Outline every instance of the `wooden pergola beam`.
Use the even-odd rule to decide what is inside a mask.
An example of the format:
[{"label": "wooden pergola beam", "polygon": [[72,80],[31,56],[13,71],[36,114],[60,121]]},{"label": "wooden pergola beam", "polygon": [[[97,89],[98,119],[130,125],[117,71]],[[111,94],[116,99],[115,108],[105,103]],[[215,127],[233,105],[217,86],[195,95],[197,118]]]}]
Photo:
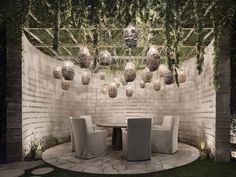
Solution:
[{"label": "wooden pergola beam", "polygon": [[[84,44],[69,45],[63,44],[64,45],[60,45],[59,47],[74,48],[79,48],[84,46]],[[101,45],[103,46],[98,46],[98,48],[119,48],[121,47],[126,48],[123,46],[107,45],[106,45]],[[37,48],[53,47],[52,45],[33,45]],[[192,48],[196,46],[188,45],[181,45],[178,47],[183,48]],[[154,45],[158,48],[161,48],[165,45]],[[88,47],[93,47],[93,45],[85,45]],[[137,46],[140,47],[146,47],[144,46]]]},{"label": "wooden pergola beam", "polygon": [[74,43],[77,44],[79,43],[75,37],[69,29],[66,29],[67,32]]},{"label": "wooden pergola beam", "polygon": [[[40,43],[43,44],[43,41],[37,36],[27,29],[24,29],[24,31],[25,31],[36,40]],[[55,55],[58,56],[58,54],[53,50],[49,47],[44,47],[46,48]]]}]

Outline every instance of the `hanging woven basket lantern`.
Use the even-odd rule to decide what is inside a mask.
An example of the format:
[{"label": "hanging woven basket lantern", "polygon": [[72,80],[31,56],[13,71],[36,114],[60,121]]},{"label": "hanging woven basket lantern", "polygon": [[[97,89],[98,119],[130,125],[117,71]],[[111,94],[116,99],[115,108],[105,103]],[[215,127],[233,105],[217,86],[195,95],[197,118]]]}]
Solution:
[{"label": "hanging woven basket lantern", "polygon": [[151,46],[148,51],[147,53],[146,60],[146,64],[150,71],[152,72],[157,70],[160,64],[160,54],[158,50],[153,46]]},{"label": "hanging woven basket lantern", "polygon": [[125,80],[124,76],[123,78],[122,76],[120,80],[123,86],[127,85],[129,83]]},{"label": "hanging woven basket lantern", "polygon": [[85,71],[82,75],[82,84],[85,85],[89,85],[90,81],[90,75],[86,72]]},{"label": "hanging woven basket lantern", "polygon": [[161,85],[160,80],[157,79],[153,81],[153,88],[155,91],[159,91],[161,89]]},{"label": "hanging woven basket lantern", "polygon": [[178,70],[178,79],[179,83],[183,83],[186,82],[187,76],[185,71],[180,70],[179,72]]},{"label": "hanging woven basket lantern", "polygon": [[100,64],[101,65],[105,66],[110,64],[112,61],[112,56],[110,52],[106,50],[102,51],[99,53],[98,61]]},{"label": "hanging woven basket lantern", "polygon": [[106,73],[102,72],[98,74],[100,75],[99,76],[100,80],[105,80],[105,74]]},{"label": "hanging woven basket lantern", "polygon": [[124,41],[125,45],[129,48],[133,48],[137,47],[138,39],[138,32],[136,28],[134,26],[130,25],[128,27],[124,29],[123,34]]},{"label": "hanging woven basket lantern", "polygon": [[86,47],[81,47],[79,52],[78,55],[78,63],[81,68],[89,68],[91,59],[92,58],[88,48]]},{"label": "hanging woven basket lantern", "polygon": [[66,80],[62,79],[61,84],[62,91],[63,90],[69,90],[70,88],[71,81],[70,80]]},{"label": "hanging woven basket lantern", "polygon": [[62,74],[61,69],[63,67],[59,66],[55,66],[53,69],[53,77],[56,79],[61,79],[62,78]]},{"label": "hanging woven basket lantern", "polygon": [[117,97],[118,91],[117,87],[115,82],[111,82],[108,86],[108,94],[110,98],[113,98]]},{"label": "hanging woven basket lantern", "polygon": [[135,80],[136,76],[136,71],[135,66],[132,62],[128,62],[125,67],[124,76],[126,82],[131,82]]},{"label": "hanging woven basket lantern", "polygon": [[143,81],[145,82],[143,83],[147,83],[151,82],[153,74],[154,73],[150,72],[149,68],[146,67],[143,71],[141,76]]},{"label": "hanging woven basket lantern", "polygon": [[162,64],[160,64],[159,69],[158,67],[160,77],[164,77],[164,74],[167,70],[168,72],[168,67],[166,65]]},{"label": "hanging woven basket lantern", "polygon": [[126,90],[126,96],[128,97],[132,97],[133,93],[133,90],[130,85]]},{"label": "hanging woven basket lantern", "polygon": [[104,94],[107,94],[107,86],[108,85],[104,84],[102,90],[103,95]]},{"label": "hanging woven basket lantern", "polygon": [[141,80],[139,84],[140,88],[145,88],[145,84],[143,80]]},{"label": "hanging woven basket lantern", "polygon": [[74,66],[73,62],[69,61],[65,61],[63,64],[61,71],[62,71],[62,75],[65,80],[73,80],[74,76],[74,72],[75,74],[74,70]]},{"label": "hanging woven basket lantern", "polygon": [[164,77],[164,83],[167,85],[169,85],[173,83],[174,81],[174,77],[172,72],[168,70],[166,72],[165,70]]},{"label": "hanging woven basket lantern", "polygon": [[120,86],[120,79],[119,78],[115,78],[114,81],[116,84],[117,88],[121,87]]}]

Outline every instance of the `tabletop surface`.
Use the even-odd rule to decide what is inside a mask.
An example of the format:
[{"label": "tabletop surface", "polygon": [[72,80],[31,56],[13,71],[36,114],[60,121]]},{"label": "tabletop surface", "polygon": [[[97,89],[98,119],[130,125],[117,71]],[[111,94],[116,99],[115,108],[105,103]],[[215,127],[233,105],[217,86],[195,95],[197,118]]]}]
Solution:
[{"label": "tabletop surface", "polygon": [[126,128],[127,127],[127,123],[122,123],[116,122],[112,123],[114,122],[109,122],[105,123],[100,123],[96,124],[97,126],[104,127],[110,127],[113,128],[111,127],[116,128]]}]

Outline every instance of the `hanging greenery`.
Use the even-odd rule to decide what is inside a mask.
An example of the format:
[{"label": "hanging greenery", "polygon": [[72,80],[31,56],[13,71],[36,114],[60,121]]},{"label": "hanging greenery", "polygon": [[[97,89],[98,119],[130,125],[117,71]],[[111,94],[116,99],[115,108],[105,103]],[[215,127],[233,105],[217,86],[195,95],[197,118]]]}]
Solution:
[{"label": "hanging greenery", "polygon": [[202,0],[194,0],[193,2],[195,18],[196,23],[195,26],[195,31],[197,35],[196,47],[196,51],[197,65],[198,73],[201,74],[202,70],[202,65],[204,61],[204,32],[203,34],[204,21],[203,17],[204,17],[203,5],[204,1]]},{"label": "hanging greenery", "polygon": [[[213,27],[213,34],[215,39],[214,44],[215,53],[217,53],[218,41],[222,30],[229,25],[235,10],[235,0],[213,0],[215,1],[207,0],[173,0],[152,0],[148,1],[136,0],[116,0],[112,4],[110,0],[103,0],[99,1],[93,0],[85,1],[87,0],[44,0],[40,1],[36,0],[16,0],[12,1],[3,1],[0,8],[0,23],[7,26],[7,36],[20,41],[21,31],[15,29],[21,29],[25,26],[41,28],[53,28],[48,32],[53,35],[53,39],[52,44],[54,49],[60,54],[60,33],[62,28],[72,28],[85,29],[92,33],[93,53],[93,57],[92,68],[94,72],[98,69],[97,61],[99,50],[98,42],[101,35],[101,28],[123,29],[132,23],[138,30],[145,24],[150,24],[150,28],[160,28],[164,27],[165,41],[165,52],[167,64],[170,71],[174,73],[175,79],[178,85],[178,78],[177,69],[181,60],[180,51],[180,47],[182,40],[182,27],[194,27],[197,38],[196,49],[197,67],[199,74],[202,72],[202,65],[204,61],[204,27]],[[218,55],[214,59],[214,82],[215,88],[219,88],[218,77]],[[32,19],[27,16],[32,13],[36,18]],[[84,41],[89,42],[88,39]]]}]

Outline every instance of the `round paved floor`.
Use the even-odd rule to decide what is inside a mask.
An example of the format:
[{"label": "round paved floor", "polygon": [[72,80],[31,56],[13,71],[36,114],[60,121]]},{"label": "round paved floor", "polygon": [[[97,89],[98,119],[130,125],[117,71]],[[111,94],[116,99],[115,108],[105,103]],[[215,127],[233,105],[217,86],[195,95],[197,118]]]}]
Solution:
[{"label": "round paved floor", "polygon": [[43,153],[43,160],[48,163],[54,166],[64,169],[75,171],[91,173],[100,174],[129,174],[146,173],[159,171],[176,167],[188,164],[195,160],[199,157],[199,151],[195,148],[186,144],[179,143],[178,148],[179,150],[174,154],[167,154],[153,153],[151,160],[147,161],[135,162],[130,162],[126,160],[122,157],[122,151],[115,151],[109,150],[107,155],[100,157],[88,160],[79,159],[75,157],[75,154],[71,152],[71,143],[66,143],[54,147],[49,149]]}]

